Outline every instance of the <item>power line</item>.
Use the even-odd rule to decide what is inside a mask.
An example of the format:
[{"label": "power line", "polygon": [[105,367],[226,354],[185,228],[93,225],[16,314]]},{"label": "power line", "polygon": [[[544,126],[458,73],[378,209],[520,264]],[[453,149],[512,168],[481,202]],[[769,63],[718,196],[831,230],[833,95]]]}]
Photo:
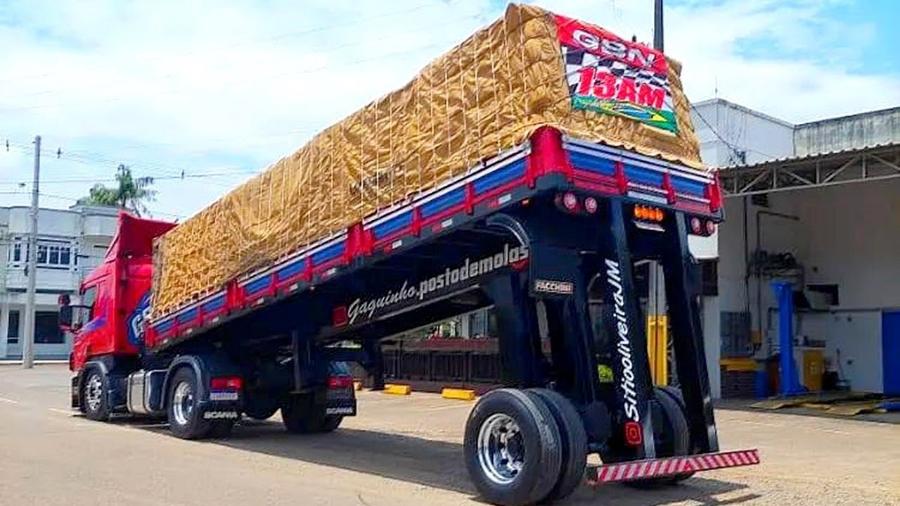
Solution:
[{"label": "power line", "polygon": [[[313,27],[306,29],[289,31],[274,35],[259,38],[253,41],[226,45],[220,49],[227,50],[269,40],[274,40],[305,35],[324,32],[339,28],[344,28],[361,24],[369,24],[372,19],[377,19],[395,16],[417,11],[429,6],[433,4],[422,4],[411,8],[368,16],[365,18],[343,23],[330,23],[324,26]],[[33,79],[41,79],[53,75],[52,71],[39,74],[34,74],[30,76],[22,76],[0,79],[0,83]],[[157,56],[144,62],[148,63],[166,58],[166,56]],[[197,54],[198,50],[191,50],[181,53],[183,55]]]},{"label": "power line", "polygon": [[[171,180],[192,179],[216,177],[246,175],[255,175],[261,173],[258,171],[229,171],[204,173],[164,176],[139,176],[142,177],[150,177],[155,180]],[[117,182],[115,178],[74,178],[70,179],[55,179],[42,180],[40,184],[86,183],[96,183]],[[15,180],[7,180],[5,181],[0,181],[0,185],[20,185],[25,183],[23,181]]]},{"label": "power line", "polygon": [[[38,196],[54,199],[78,203],[81,199],[61,195],[51,194],[43,192],[38,192]],[[150,212],[151,215],[157,215],[166,216],[179,219],[185,219],[186,216],[178,214],[170,213],[159,211],[155,211],[151,209]],[[31,191],[0,191],[0,195],[31,195]]]}]

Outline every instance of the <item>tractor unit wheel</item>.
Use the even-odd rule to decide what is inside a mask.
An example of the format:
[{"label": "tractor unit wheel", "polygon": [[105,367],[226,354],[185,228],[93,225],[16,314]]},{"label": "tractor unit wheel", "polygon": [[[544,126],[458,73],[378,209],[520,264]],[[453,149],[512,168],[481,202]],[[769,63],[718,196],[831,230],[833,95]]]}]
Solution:
[{"label": "tractor unit wheel", "polygon": [[295,395],[289,397],[282,403],[281,410],[282,421],[285,427],[289,432],[299,434],[306,434],[332,432],[341,424],[343,416],[325,415],[326,406],[316,404],[312,395]]},{"label": "tractor unit wheel", "polygon": [[515,389],[499,389],[490,392],[481,398],[472,410],[466,423],[464,443],[464,457],[469,476],[479,493],[487,502],[507,506],[515,506],[535,503],[547,498],[559,480],[562,464],[562,444],[559,428],[549,408],[534,395]]},{"label": "tractor unit wheel", "polygon": [[80,403],[85,414],[88,419],[96,421],[108,421],[110,417],[109,396],[109,384],[108,379],[99,368],[90,368],[83,381],[81,389],[81,398]]},{"label": "tractor unit wheel", "polygon": [[562,463],[558,481],[548,495],[541,501],[553,501],[562,499],[570,495],[583,480],[587,461],[587,436],[581,417],[575,407],[566,397],[555,391],[543,388],[534,388],[526,392],[536,400],[544,403],[552,415],[559,429],[562,446]]},{"label": "tractor unit wheel", "polygon": [[170,382],[167,399],[167,411],[170,430],[176,437],[183,439],[199,439],[208,436],[213,427],[211,422],[203,419],[199,404],[199,397],[198,380],[193,370],[187,367],[183,367],[175,371]]},{"label": "tractor unit wheel", "polygon": [[252,419],[262,421],[271,418],[278,410],[280,406],[277,397],[261,392],[248,392],[244,402],[243,413]]}]

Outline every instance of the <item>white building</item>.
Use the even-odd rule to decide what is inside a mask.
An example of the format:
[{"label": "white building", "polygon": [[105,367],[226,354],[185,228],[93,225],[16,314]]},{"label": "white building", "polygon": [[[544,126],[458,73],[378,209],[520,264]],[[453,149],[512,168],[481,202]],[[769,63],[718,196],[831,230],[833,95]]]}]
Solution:
[{"label": "white building", "polygon": [[[71,341],[58,330],[57,313],[57,299],[60,294],[76,294],[81,281],[102,259],[116,229],[117,211],[114,207],[74,206],[68,210],[40,209],[38,215],[38,238],[34,348],[35,358],[66,358],[71,350]],[[13,359],[21,357],[24,334],[26,290],[27,284],[27,260],[26,253],[31,221],[29,207],[0,207],[0,359]]]},{"label": "white building", "polygon": [[[801,382],[815,385],[823,357],[825,369],[836,372],[854,390],[900,394],[900,172],[900,107],[795,125],[720,99],[696,103],[693,118],[705,164],[722,168],[719,172],[725,194],[725,223],[720,227],[716,244],[719,260],[718,267],[721,355],[766,358],[778,350],[778,320],[771,282],[777,280],[792,282],[797,306],[794,324],[794,353]],[[719,372],[711,360],[711,377]]]}]

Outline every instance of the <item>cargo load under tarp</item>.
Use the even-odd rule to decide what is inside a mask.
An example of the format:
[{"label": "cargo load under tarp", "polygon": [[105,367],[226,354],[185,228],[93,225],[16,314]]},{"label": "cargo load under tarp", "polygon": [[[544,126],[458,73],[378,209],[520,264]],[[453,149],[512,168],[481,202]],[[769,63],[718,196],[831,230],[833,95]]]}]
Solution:
[{"label": "cargo load under tarp", "polygon": [[311,141],[158,239],[154,251],[153,318],[159,317],[224,286],[229,281],[341,230],[376,212],[464,174],[481,161],[523,143],[540,126],[550,126],[579,139],[625,148],[701,170],[698,146],[680,80],[680,64],[645,46],[626,41],[600,28],[529,6],[509,5],[504,17],[478,32],[427,66],[406,86],[384,96],[315,136]]}]

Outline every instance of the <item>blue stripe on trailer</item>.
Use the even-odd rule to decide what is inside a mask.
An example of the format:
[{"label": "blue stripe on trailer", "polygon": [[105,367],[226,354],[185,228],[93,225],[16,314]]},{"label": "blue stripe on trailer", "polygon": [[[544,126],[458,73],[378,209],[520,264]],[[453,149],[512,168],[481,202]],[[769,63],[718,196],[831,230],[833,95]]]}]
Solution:
[{"label": "blue stripe on trailer", "polygon": [[243,286],[247,295],[251,295],[260,291],[268,287],[271,281],[272,275],[268,274],[250,282]]},{"label": "blue stripe on trailer", "polygon": [[297,259],[278,270],[276,274],[277,274],[278,279],[282,280],[290,278],[302,272],[305,266],[305,261],[306,257],[302,257]]},{"label": "blue stripe on trailer", "polygon": [[420,208],[421,216],[424,218],[437,214],[455,205],[461,204],[465,197],[465,192],[464,188],[458,188],[436,198],[424,204]]},{"label": "blue stripe on trailer", "polygon": [[333,245],[325,248],[312,255],[313,263],[317,265],[333,259],[338,256],[343,254],[345,249],[345,241],[341,241]]},{"label": "blue stripe on trailer", "polygon": [[615,161],[610,159],[598,156],[594,156],[575,151],[569,151],[570,161],[575,168],[592,172],[611,177],[615,176]]},{"label": "blue stripe on trailer", "polygon": [[672,179],[672,184],[676,192],[694,195],[700,197],[704,196],[707,184],[690,179],[673,176]]},{"label": "blue stripe on trailer", "polygon": [[202,307],[205,312],[215,311],[224,307],[226,299],[224,293],[206,302]]},{"label": "blue stripe on trailer", "polygon": [[490,173],[477,179],[473,183],[474,194],[478,195],[513,180],[518,177],[524,175],[526,163],[524,158],[507,166]]},{"label": "blue stripe on trailer", "polygon": [[627,179],[636,183],[660,188],[662,187],[664,178],[663,173],[656,170],[646,168],[639,166],[625,164],[625,174]]},{"label": "blue stripe on trailer", "polygon": [[198,313],[198,308],[194,307],[182,313],[176,317],[178,323],[188,323],[192,321],[197,317]]},{"label": "blue stripe on trailer", "polygon": [[161,333],[170,330],[173,326],[175,322],[174,318],[170,319],[163,322],[153,326],[156,331]]},{"label": "blue stripe on trailer", "polygon": [[412,221],[412,211],[408,211],[375,226],[371,229],[376,239],[380,239],[389,235],[400,229],[410,225]]}]

